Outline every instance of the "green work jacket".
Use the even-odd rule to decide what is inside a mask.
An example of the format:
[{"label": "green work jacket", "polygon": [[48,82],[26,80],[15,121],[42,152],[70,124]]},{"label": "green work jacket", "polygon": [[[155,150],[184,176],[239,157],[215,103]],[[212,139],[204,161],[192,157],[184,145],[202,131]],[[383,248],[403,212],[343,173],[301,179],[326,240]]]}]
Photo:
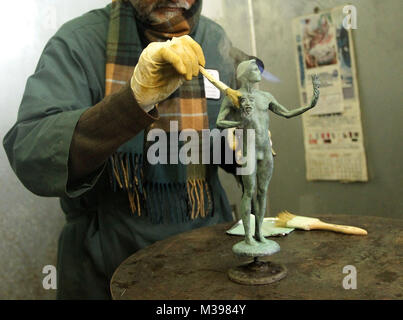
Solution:
[{"label": "green work jacket", "polygon": [[[85,178],[73,187],[67,185],[69,150],[73,134],[78,121],[83,112],[103,99],[105,91],[105,76],[106,44],[110,9],[110,5],[102,9],[94,10],[63,25],[46,45],[34,74],[28,79],[16,122],[5,137],[3,143],[11,165],[16,174],[25,187],[39,196],[60,198],[61,206],[67,220],[59,239],[57,273],[58,299],[110,299],[109,283],[113,273],[122,261],[138,250],[165,238],[197,228],[232,220],[229,203],[218,178],[216,165],[210,165],[209,183],[213,196],[213,215],[183,223],[152,224],[146,216],[133,215],[130,210],[126,192],[113,192],[109,186],[108,174],[104,167]],[[219,70],[221,80],[233,86],[235,77],[235,64],[229,64],[225,56],[216,56],[218,52],[227,50],[230,43],[222,28],[210,20],[201,16],[195,38],[196,41],[216,41],[216,52],[205,51],[207,69]],[[213,115],[210,119],[210,127],[214,126],[223,96],[219,100],[208,99],[208,108]],[[133,34],[134,38],[141,44],[139,34]]]}]

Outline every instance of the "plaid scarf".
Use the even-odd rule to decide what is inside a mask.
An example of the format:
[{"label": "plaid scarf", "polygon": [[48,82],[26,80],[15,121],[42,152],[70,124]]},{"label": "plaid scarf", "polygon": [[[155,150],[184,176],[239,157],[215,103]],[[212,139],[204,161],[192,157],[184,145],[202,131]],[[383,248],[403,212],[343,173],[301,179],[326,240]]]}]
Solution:
[{"label": "plaid scarf", "polygon": [[[209,128],[208,114],[204,88],[203,78],[200,76],[190,81],[186,81],[178,90],[167,99],[158,105],[160,119],[130,141],[119,148],[110,158],[109,164],[110,180],[114,191],[124,190],[128,194],[129,204],[132,212],[140,216],[143,212],[150,217],[153,223],[162,223],[166,221],[177,223],[208,216],[213,210],[210,188],[207,182],[205,165],[199,164],[169,164],[170,153],[178,154],[183,144],[179,142],[178,148],[170,148],[171,137],[177,136],[186,129],[195,129],[201,138],[201,130]],[[138,40],[139,32],[149,41],[164,41],[175,36],[194,33],[197,27],[202,5],[202,0],[197,1],[184,15],[158,25],[146,25],[139,23],[135,9],[127,0],[113,0],[111,8],[110,21],[107,43],[106,85],[105,95],[109,95],[117,91],[129,81],[143,49]],[[168,164],[162,164],[150,165],[143,155],[147,153],[150,143],[144,142],[150,129],[163,129],[168,135],[168,144],[165,151],[168,155]],[[178,125],[171,133],[171,121],[177,121]],[[200,154],[202,149],[200,138],[199,143]]]}]

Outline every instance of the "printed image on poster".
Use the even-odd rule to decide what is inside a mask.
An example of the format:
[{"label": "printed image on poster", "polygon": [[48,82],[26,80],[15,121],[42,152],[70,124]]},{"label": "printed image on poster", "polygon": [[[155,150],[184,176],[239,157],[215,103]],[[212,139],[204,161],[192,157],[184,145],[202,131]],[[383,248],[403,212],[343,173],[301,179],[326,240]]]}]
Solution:
[{"label": "printed image on poster", "polygon": [[317,15],[301,20],[303,31],[303,47],[304,51],[306,68],[308,69],[337,64],[337,51],[335,39],[336,39],[335,31],[333,27],[332,20],[330,14],[324,14],[320,15]]}]

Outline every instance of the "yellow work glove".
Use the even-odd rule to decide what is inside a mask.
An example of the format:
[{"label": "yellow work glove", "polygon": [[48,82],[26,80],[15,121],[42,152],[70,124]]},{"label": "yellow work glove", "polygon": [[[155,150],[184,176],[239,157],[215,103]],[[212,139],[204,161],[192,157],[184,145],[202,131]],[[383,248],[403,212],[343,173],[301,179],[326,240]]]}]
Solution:
[{"label": "yellow work glove", "polygon": [[134,70],[131,80],[131,87],[135,97],[140,106],[148,112],[156,104],[166,99],[183,84],[184,80],[191,80],[193,76],[199,75],[199,65],[205,66],[205,60],[203,52],[199,44],[193,40],[190,36],[185,35],[165,42],[152,42],[144,49]]}]

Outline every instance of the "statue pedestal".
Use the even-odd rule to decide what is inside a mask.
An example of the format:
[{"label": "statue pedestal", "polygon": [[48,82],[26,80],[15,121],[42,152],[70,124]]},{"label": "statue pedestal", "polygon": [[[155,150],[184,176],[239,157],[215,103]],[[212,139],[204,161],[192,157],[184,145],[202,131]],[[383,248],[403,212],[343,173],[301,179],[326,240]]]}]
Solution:
[{"label": "statue pedestal", "polygon": [[245,241],[241,241],[233,246],[232,250],[234,254],[240,257],[253,257],[254,261],[230,269],[228,272],[229,279],[239,284],[248,285],[263,285],[272,283],[280,280],[286,276],[287,270],[284,265],[266,261],[258,261],[259,257],[269,256],[279,251],[280,251],[280,246],[275,242],[267,239],[264,243],[260,242],[252,245],[245,243]]}]

